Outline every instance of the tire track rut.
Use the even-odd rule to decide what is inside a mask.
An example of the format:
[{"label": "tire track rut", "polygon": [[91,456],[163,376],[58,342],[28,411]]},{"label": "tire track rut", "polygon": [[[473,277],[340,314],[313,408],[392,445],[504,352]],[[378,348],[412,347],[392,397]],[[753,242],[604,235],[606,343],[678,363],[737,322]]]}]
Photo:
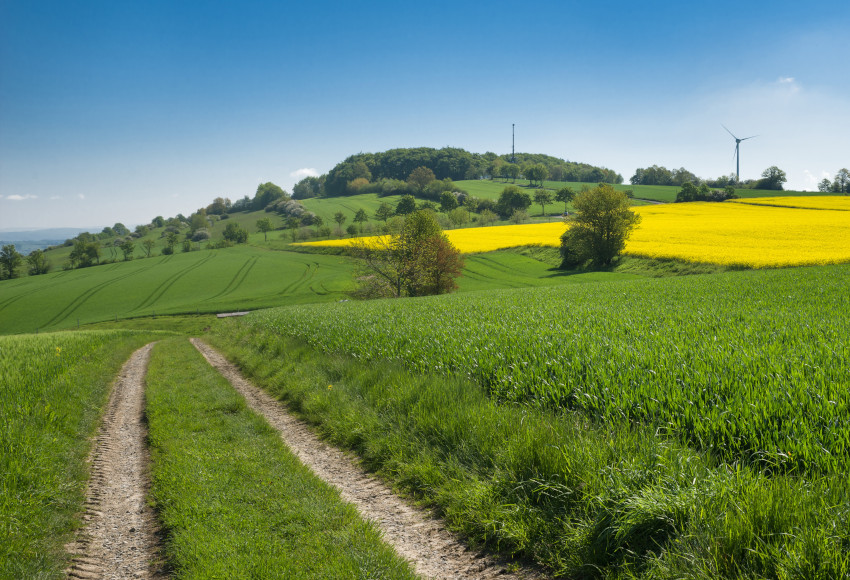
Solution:
[{"label": "tire track rut", "polygon": [[144,380],[153,343],[135,351],[122,368],[114,384],[103,423],[98,434],[93,454],[91,476],[86,496],[85,526],[78,532],[76,541],[65,548],[74,556],[71,565],[66,571],[68,578],[93,579],[166,578],[160,566],[160,549],[155,516],[147,503],[149,457],[145,439],[147,431],[144,421]]},{"label": "tire track rut", "polygon": [[278,431],[293,453],[318,476],[338,489],[343,499],[355,505],[361,514],[379,527],[386,542],[393,546],[400,555],[413,563],[417,573],[428,578],[493,580],[536,579],[544,577],[531,569],[513,573],[507,571],[505,565],[489,555],[468,549],[465,544],[447,530],[440,520],[425,510],[413,507],[394,494],[388,486],[362,469],[353,457],[319,440],[306,423],[295,418],[287,412],[281,403],[243,378],[239,370],[215,350],[200,340],[193,338],[192,342],[210,364],[220,372],[246,400],[250,407],[265,418]]}]

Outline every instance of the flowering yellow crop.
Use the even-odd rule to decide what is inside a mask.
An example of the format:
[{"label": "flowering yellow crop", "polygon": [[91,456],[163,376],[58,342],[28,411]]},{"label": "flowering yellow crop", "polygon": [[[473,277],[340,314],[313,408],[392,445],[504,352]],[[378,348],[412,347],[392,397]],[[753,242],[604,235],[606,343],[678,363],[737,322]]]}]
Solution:
[{"label": "flowering yellow crop", "polygon": [[[850,202],[850,198],[827,196],[821,197],[754,198],[753,203],[702,202],[640,206],[633,208],[644,218],[626,244],[625,254],[758,268],[850,262]],[[523,245],[558,246],[566,225],[560,222],[549,223],[460,229],[445,232],[450,241],[463,253],[476,253]],[[353,240],[330,240],[306,245],[342,246],[351,244]],[[779,200],[782,204],[756,204],[765,200]]]},{"label": "flowering yellow crop", "polygon": [[821,196],[803,197],[799,196],[789,197],[744,198],[732,200],[730,202],[754,205],[775,206],[810,209],[822,209],[846,211],[850,211],[850,196],[839,196]]}]

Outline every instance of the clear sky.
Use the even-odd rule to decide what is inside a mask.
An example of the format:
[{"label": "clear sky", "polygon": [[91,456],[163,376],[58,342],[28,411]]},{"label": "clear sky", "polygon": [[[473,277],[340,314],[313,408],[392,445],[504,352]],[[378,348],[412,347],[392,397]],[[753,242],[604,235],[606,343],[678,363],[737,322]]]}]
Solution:
[{"label": "clear sky", "polygon": [[349,154],[400,147],[455,146],[475,152],[510,152],[511,124],[516,123],[517,151],[541,153],[612,168],[628,179],[638,166],[684,167],[705,178],[734,172],[734,142],[721,123],[741,137],[760,135],[742,144],[741,178],[756,178],[771,164],[787,171],[787,189],[816,189],[817,182],[850,164],[850,4],[847,0],[649,1],[391,2],[180,1],[62,1],[0,0],[0,229],[147,223],[155,215],[188,214],[220,195],[235,199],[254,193],[259,182],[272,181],[289,190],[301,175],[326,172]]}]

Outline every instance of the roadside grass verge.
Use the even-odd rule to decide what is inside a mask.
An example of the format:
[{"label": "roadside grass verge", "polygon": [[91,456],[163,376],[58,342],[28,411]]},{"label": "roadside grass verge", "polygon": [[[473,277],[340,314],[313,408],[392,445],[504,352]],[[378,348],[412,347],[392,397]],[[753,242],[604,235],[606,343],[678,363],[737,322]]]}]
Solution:
[{"label": "roadside grass verge", "polygon": [[122,365],[136,348],[165,335],[160,333],[111,330],[0,337],[0,493],[0,578],[60,578],[67,562],[64,547],[79,524],[89,472],[86,461],[110,391],[110,385]]},{"label": "roadside grass verge", "polygon": [[769,477],[739,464],[724,464],[629,422],[592,422],[578,413],[558,413],[516,405],[500,405],[488,398],[479,386],[461,379],[417,374],[375,359],[366,364],[352,357],[321,352],[275,332],[232,321],[210,338],[251,377],[310,423],[331,443],[356,451],[368,467],[405,492],[438,510],[452,529],[495,552],[540,563],[559,576],[574,578],[842,578],[850,573],[850,502],[843,474],[804,479],[788,475]]},{"label": "roadside grass verge", "polygon": [[152,497],[167,536],[166,555],[176,578],[415,578],[407,564],[382,542],[374,526],[361,520],[354,507],[342,502],[337,491],[314,476],[286,447],[279,435],[264,420],[249,410],[243,399],[219,373],[210,366],[186,339],[173,339],[154,347],[147,382],[149,437],[152,450]]}]

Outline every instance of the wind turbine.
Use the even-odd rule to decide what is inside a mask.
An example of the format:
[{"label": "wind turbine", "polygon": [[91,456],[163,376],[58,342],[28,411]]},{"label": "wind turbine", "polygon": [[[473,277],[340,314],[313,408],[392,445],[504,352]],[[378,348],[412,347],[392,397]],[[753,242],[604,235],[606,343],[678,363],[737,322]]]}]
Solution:
[{"label": "wind turbine", "polygon": [[734,155],[736,159],[736,182],[740,183],[740,178],[739,174],[740,170],[740,163],[739,146],[742,141],[746,140],[751,139],[759,135],[742,138],[738,138],[727,128],[721,124],[726,131],[735,139],[736,143],[735,151]]}]

